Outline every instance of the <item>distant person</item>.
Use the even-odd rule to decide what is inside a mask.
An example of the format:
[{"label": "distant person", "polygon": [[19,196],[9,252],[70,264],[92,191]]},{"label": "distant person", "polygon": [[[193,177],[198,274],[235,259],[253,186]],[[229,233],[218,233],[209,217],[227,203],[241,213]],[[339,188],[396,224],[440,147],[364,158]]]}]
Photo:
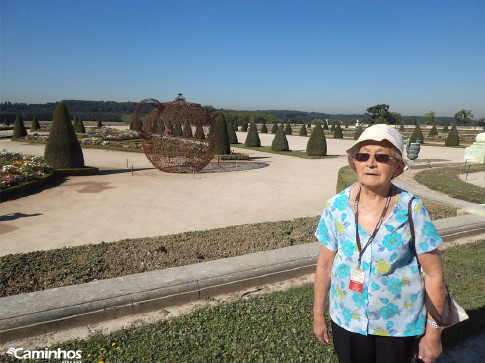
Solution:
[{"label": "distant person", "polygon": [[[393,185],[391,181],[407,168],[402,156],[404,144],[401,134],[392,127],[380,123],[366,129],[347,152],[349,165],[357,174],[359,181],[327,201],[315,235],[321,243],[314,284],[314,333],[323,344],[329,343],[329,332],[324,312],[325,301],[330,294],[329,308],[334,346],[341,362],[359,362],[406,363],[412,361],[416,338],[424,333],[419,343],[418,359],[433,363],[441,353],[441,330],[425,310],[425,294],[441,315],[443,310],[445,291],[441,257],[437,247],[442,241],[421,200],[415,198],[412,202],[412,216],[408,215],[408,206],[414,195]],[[413,244],[409,221],[411,217],[414,223],[415,239]],[[424,282],[421,276],[420,265],[424,272]]]}]

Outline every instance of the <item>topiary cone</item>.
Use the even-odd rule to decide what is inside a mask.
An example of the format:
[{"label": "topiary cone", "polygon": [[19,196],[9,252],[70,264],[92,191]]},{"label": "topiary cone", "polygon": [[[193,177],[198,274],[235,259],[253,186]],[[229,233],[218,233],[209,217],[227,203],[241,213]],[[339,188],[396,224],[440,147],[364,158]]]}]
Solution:
[{"label": "topiary cone", "polygon": [[85,127],[82,120],[80,119],[79,119],[75,128],[75,132],[78,133],[86,133]]},{"label": "topiary cone", "polygon": [[459,135],[457,130],[456,125],[452,125],[452,126],[445,140],[445,145],[448,146],[459,146]]},{"label": "topiary cone", "polygon": [[13,139],[16,139],[22,137],[27,136],[27,132],[23,122],[22,117],[18,114],[15,121],[13,133]]},{"label": "topiary cone", "polygon": [[327,153],[327,148],[326,139],[322,127],[318,123],[313,129],[310,137],[307,143],[306,152],[308,156],[325,156]]},{"label": "topiary cone", "polygon": [[284,127],[282,123],[278,129],[272,142],[272,146],[271,147],[272,151],[289,151],[289,147],[287,139],[284,131]]},{"label": "topiary cone", "polygon": [[229,138],[227,130],[227,124],[223,113],[221,112],[217,115],[216,121],[217,143],[217,147],[216,154],[221,155],[230,155],[230,147]]},{"label": "topiary cone", "polygon": [[231,122],[230,121],[227,125],[227,130],[230,144],[239,144],[236,132]]},{"label": "topiary cone", "polygon": [[419,125],[416,125],[416,126],[410,138],[411,143],[416,143],[416,142],[419,137],[421,144],[424,144],[424,136],[421,129]]},{"label": "topiary cone", "polygon": [[248,132],[245,142],[245,145],[249,147],[259,147],[262,145],[261,144],[256,124],[252,121],[251,121]]},{"label": "topiary cone", "polygon": [[37,119],[36,115],[34,115],[33,118],[30,129],[32,131],[36,131],[40,129],[40,125]]},{"label": "topiary cone", "polygon": [[56,169],[61,169],[84,168],[84,160],[82,150],[75,133],[74,128],[69,118],[67,108],[63,102],[61,102],[57,105],[51,125],[49,137],[45,148],[44,157],[45,161]]}]

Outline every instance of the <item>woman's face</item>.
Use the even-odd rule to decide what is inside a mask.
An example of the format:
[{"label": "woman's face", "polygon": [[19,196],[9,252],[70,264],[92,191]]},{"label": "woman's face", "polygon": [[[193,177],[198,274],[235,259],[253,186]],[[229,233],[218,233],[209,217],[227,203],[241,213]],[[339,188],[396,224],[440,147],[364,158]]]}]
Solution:
[{"label": "woman's face", "polygon": [[[356,160],[355,155],[353,161],[355,166],[359,181],[363,185],[370,187],[386,187],[391,183],[391,179],[401,173],[404,167],[404,163],[394,158],[394,151],[388,141],[384,140],[385,141],[366,141],[361,144],[358,152],[361,154],[370,154],[368,160],[363,161],[366,157],[365,155],[361,155],[360,161]],[[382,154],[389,156],[389,160],[385,162],[386,157],[383,157]],[[380,162],[376,161],[376,154],[378,154],[377,158]]]}]

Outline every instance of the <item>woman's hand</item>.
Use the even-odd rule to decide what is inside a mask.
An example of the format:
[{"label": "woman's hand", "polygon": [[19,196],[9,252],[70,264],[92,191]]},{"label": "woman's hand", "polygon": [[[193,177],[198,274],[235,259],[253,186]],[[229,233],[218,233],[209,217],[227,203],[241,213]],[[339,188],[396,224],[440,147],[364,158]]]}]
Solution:
[{"label": "woman's hand", "polygon": [[433,328],[427,327],[427,332],[422,338],[419,344],[419,349],[418,358],[427,363],[431,363],[436,361],[442,351],[441,336],[440,332],[433,333],[429,332],[429,329],[435,329]]},{"label": "woman's hand", "polygon": [[330,342],[327,323],[324,317],[320,317],[322,318],[315,318],[314,321],[314,333],[322,344],[327,344]]}]

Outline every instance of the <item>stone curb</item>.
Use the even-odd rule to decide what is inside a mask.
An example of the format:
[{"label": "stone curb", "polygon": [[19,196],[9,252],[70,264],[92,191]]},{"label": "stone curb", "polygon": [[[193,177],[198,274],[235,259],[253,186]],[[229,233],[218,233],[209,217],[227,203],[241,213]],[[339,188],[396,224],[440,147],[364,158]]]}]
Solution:
[{"label": "stone curb", "polygon": [[[123,316],[155,310],[217,295],[242,290],[259,285],[284,280],[314,272],[319,251],[319,242],[300,245],[196,264],[137,274],[116,278],[0,298],[0,344],[53,331],[114,319]],[[444,240],[452,240],[461,236],[477,234],[485,231],[485,218],[477,215],[464,215],[439,220],[434,223]]]}]

